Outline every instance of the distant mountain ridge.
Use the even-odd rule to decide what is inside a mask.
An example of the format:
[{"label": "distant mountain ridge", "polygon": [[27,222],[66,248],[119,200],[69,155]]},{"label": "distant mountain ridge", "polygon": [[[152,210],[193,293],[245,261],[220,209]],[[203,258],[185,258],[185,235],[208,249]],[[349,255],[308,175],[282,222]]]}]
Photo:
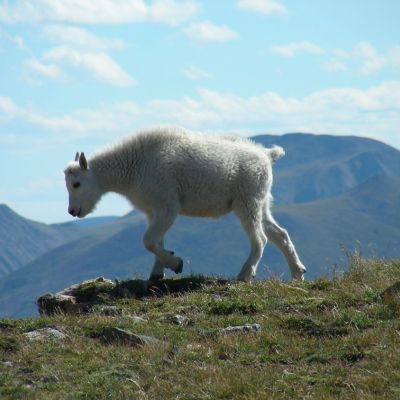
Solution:
[{"label": "distant mountain ridge", "polygon": [[57,247],[66,242],[81,235],[80,229],[75,226],[66,226],[48,225],[30,220],[22,217],[17,214],[4,204],[0,204],[0,279],[15,270],[27,264],[32,261],[37,257]]},{"label": "distant mountain ridge", "polygon": [[[350,251],[357,249],[367,256],[400,258],[400,152],[382,143],[363,138],[327,136],[300,134],[290,134],[281,136],[264,135],[253,139],[267,146],[278,144],[285,148],[287,155],[275,164],[273,192],[276,200],[274,210],[275,217],[289,231],[303,261],[308,268],[307,276],[311,278],[326,273],[336,265],[341,269],[346,268],[347,262],[342,246]],[[35,256],[21,268],[12,272],[9,276],[0,280],[0,316],[11,315],[29,315],[36,311],[32,301],[45,291],[56,291],[71,284],[102,274],[110,278],[122,278],[138,275],[146,278],[150,271],[153,258],[143,247],[142,239],[146,224],[145,217],[135,210],[123,218],[92,221],[96,226],[84,229],[71,223],[59,226],[48,226],[23,219],[8,209],[5,213],[8,217],[17,221],[6,223],[0,212],[0,228],[10,224],[26,225],[26,234],[20,241],[17,236],[25,230],[17,230],[9,251],[18,246],[39,228],[49,235],[64,235],[64,243],[61,239],[51,248]],[[248,252],[247,239],[234,215],[229,215],[217,221],[213,220],[180,217],[166,238],[166,244],[184,259],[184,273],[199,273],[230,276],[237,274]],[[269,243],[259,267],[258,277],[274,274],[288,276],[288,269],[282,255]]]},{"label": "distant mountain ridge", "polygon": [[307,202],[339,195],[351,189],[377,175],[400,176],[400,152],[394,148],[376,140],[352,136],[340,136],[305,134],[300,133],[298,134],[288,134],[280,136],[264,135],[253,137],[254,141],[268,147],[274,144],[281,145],[287,154],[274,165],[274,181],[273,192],[276,203],[290,204]]}]

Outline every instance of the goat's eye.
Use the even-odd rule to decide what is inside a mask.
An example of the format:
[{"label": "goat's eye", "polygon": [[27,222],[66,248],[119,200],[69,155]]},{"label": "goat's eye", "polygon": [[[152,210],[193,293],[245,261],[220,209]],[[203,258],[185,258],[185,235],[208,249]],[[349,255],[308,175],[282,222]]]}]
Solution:
[{"label": "goat's eye", "polygon": [[73,183],[73,188],[79,188],[80,186],[80,182],[77,182]]}]

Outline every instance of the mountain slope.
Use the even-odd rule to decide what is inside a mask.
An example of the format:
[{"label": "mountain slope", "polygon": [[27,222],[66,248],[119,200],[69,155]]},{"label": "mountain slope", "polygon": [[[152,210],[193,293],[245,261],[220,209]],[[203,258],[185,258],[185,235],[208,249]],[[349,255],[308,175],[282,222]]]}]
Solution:
[{"label": "mountain slope", "polygon": [[9,273],[25,265],[33,260],[37,257],[65,243],[74,238],[79,237],[82,233],[80,229],[76,226],[48,225],[32,221],[22,217],[17,214],[4,204],[0,204],[0,280]]},{"label": "mountain slope", "polygon": [[[366,256],[400,258],[398,239],[400,235],[400,177],[374,177],[343,195],[328,199],[301,204],[277,206],[274,213],[278,221],[289,231],[301,257],[308,269],[307,279],[328,273],[336,265],[342,270],[346,268],[348,262],[341,246],[351,250],[358,249]],[[0,283],[0,315],[28,315],[35,311],[33,300],[44,292],[59,290],[75,282],[101,275],[112,278],[124,278],[136,275],[147,277],[151,270],[152,256],[145,251],[142,244],[142,238],[145,227],[145,219],[141,214],[134,212],[126,217],[104,227],[100,227],[87,236],[53,250],[35,260]],[[239,271],[248,251],[247,239],[234,216],[230,215],[217,221],[191,218],[180,218],[167,236],[166,246],[184,258],[184,273],[197,273],[230,276],[235,276]],[[269,243],[259,267],[258,277],[264,277],[271,273],[289,277],[288,268],[280,253]]]},{"label": "mountain slope", "polygon": [[400,177],[393,177],[381,176],[372,178],[361,185],[340,196],[313,202],[279,207],[280,220],[297,239],[296,243],[299,248],[305,263],[315,269],[315,271],[331,267],[337,264],[342,267],[346,257],[341,247],[351,252],[355,250],[361,252],[364,257],[400,258],[400,248],[398,244],[400,236]]},{"label": "mountain slope", "polygon": [[282,146],[286,152],[286,156],[279,160],[274,166],[274,182],[273,191],[276,202],[286,204],[307,202],[339,195],[375,176],[381,175],[394,176],[400,176],[400,151],[380,142],[370,139],[351,136],[339,136],[304,134],[288,134],[280,136],[267,135],[255,136],[253,140],[267,147],[276,144]]}]

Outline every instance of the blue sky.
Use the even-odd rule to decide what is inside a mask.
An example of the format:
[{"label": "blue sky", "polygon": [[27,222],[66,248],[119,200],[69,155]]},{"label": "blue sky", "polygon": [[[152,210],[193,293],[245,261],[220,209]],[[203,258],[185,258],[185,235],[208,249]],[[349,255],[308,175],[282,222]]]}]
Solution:
[{"label": "blue sky", "polygon": [[[179,124],[191,129],[212,132],[229,132],[247,136],[265,133],[280,134],[297,131],[373,137],[400,149],[400,2],[396,0],[340,0],[332,1],[310,0],[147,0],[0,0],[0,168],[1,172],[0,203],[5,203],[24,216],[43,222],[67,221],[67,197],[62,170],[78,150],[89,155],[97,149],[141,128],[157,124]],[[130,209],[126,201],[111,195],[105,198],[93,215],[122,215]]]}]

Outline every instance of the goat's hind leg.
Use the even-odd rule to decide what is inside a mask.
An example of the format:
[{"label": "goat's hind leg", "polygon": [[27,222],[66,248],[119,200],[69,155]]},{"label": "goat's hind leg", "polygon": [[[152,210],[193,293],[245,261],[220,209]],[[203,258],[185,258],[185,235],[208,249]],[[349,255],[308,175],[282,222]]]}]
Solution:
[{"label": "goat's hind leg", "polygon": [[292,278],[297,279],[303,280],[306,269],[300,260],[300,259],[287,231],[278,225],[270,213],[265,209],[263,216],[263,223],[264,231],[270,241],[276,245],[280,249],[284,255],[291,271]]}]

